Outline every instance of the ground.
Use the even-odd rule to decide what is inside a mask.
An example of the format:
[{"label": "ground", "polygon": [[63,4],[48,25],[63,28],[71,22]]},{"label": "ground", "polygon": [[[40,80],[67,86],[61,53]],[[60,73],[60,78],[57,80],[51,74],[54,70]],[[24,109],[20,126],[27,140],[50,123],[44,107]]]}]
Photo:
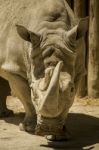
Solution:
[{"label": "ground", "polygon": [[82,99],[80,100],[76,99],[75,102],[70,111],[67,122],[67,127],[70,132],[71,132],[72,138],[70,141],[62,142],[48,142],[44,137],[36,136],[32,134],[27,133],[22,131],[20,131],[18,126],[20,122],[23,119],[24,115],[24,110],[19,100],[15,99],[17,98],[8,97],[7,103],[8,107],[14,110],[15,114],[13,117],[0,119],[0,150],[99,150],[99,100],[94,100]]}]

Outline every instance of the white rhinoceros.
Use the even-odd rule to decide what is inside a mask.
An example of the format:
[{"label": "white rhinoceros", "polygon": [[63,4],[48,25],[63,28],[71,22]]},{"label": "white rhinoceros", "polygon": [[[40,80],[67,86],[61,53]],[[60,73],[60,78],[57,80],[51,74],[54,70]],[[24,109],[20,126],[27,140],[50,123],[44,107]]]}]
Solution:
[{"label": "white rhinoceros", "polygon": [[23,129],[26,131],[30,131],[34,129],[33,119],[37,116],[37,125],[35,129],[37,135],[51,135],[49,140],[60,140],[66,138],[65,126],[65,122],[69,109],[72,105],[77,87],[78,82],[85,70],[84,65],[84,61],[82,47],[84,47],[82,38],[85,34],[88,28],[88,18],[83,18],[78,21],[76,20],[72,11],[65,0],[4,0],[0,0],[0,76],[8,81],[13,95],[18,97],[21,101],[23,103],[26,114],[24,121],[21,125],[21,129]]}]

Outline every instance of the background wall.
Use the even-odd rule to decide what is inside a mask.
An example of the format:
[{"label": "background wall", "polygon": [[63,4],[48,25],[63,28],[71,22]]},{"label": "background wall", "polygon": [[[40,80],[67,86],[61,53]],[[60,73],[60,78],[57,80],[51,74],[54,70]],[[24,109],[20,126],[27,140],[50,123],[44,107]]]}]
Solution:
[{"label": "background wall", "polygon": [[80,85],[79,90],[77,95],[81,97],[88,95],[88,97],[95,98],[99,98],[99,0],[67,0],[67,1],[77,17],[81,18],[87,16],[89,16],[89,31],[86,36],[85,39],[85,44],[86,48],[85,55],[85,64],[87,72],[87,74],[82,80]]}]

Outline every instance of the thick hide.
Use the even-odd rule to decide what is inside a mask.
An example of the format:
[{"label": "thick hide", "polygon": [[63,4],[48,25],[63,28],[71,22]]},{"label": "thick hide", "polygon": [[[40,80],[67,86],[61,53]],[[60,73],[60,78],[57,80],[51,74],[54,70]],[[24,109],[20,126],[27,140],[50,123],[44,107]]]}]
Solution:
[{"label": "thick hide", "polygon": [[[84,62],[83,47],[83,38],[88,28],[88,18],[84,18],[79,20],[75,18],[72,11],[65,0],[4,0],[0,0],[0,76],[4,78],[9,82],[11,89],[12,93],[19,98],[22,102],[24,106],[26,112],[26,116],[24,120],[23,125],[24,130],[29,131],[33,126],[33,117],[37,114],[37,123],[41,129],[43,124],[44,125],[49,127],[48,134],[53,133],[55,129],[55,134],[60,134],[63,129],[68,112],[73,102],[76,90],[77,84],[85,70]],[[44,128],[48,129],[45,126],[41,131],[41,133]],[[60,131],[58,131],[58,124],[59,128]]]}]

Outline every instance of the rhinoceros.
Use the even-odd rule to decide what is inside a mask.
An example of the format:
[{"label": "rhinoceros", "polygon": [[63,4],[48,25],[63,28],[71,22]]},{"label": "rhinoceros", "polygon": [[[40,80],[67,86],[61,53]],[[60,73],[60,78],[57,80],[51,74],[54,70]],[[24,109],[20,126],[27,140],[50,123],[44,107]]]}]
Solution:
[{"label": "rhinoceros", "polygon": [[[34,130],[37,135],[47,136],[48,139],[53,140],[59,140],[67,138],[66,130],[65,126],[66,120],[69,110],[73,103],[79,81],[85,71],[83,50],[84,46],[83,38],[85,34],[88,29],[88,17],[80,19],[76,19],[71,9],[65,0],[22,0],[18,1],[14,0],[5,0],[7,1],[0,0],[0,76],[8,81],[10,86],[12,95],[18,97],[22,103],[24,107],[26,114],[24,120],[20,125],[21,129],[29,132]],[[33,123],[35,118],[37,119],[36,125]],[[11,111],[6,109],[10,115]]]}]

